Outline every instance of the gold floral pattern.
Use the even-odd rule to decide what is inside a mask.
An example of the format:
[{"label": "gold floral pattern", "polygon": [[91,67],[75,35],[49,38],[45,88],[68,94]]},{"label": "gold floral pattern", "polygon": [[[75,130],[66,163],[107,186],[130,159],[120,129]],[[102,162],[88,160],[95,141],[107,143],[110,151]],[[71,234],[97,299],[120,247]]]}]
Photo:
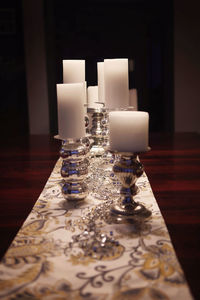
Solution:
[{"label": "gold floral pattern", "polygon": [[73,265],[79,265],[81,264],[86,266],[90,264],[90,263],[94,263],[96,260],[94,258],[86,256],[82,253],[79,253],[76,255],[71,254],[69,260],[72,264]]},{"label": "gold floral pattern", "polygon": [[166,244],[164,244],[160,247],[155,247],[150,250],[152,251],[145,254],[144,255],[145,261],[143,267],[140,271],[147,279],[153,280],[162,279],[169,282],[176,284],[180,284],[185,282],[185,280],[183,274],[179,265],[175,257],[175,254],[173,249],[170,245]]},{"label": "gold floral pattern", "polygon": [[140,300],[144,299],[149,296],[149,299],[160,300],[169,300],[169,297],[164,292],[154,288],[149,288],[144,287],[144,288],[127,289],[121,290],[123,291],[118,291],[113,295],[112,300],[132,300],[132,299],[136,300]]},{"label": "gold floral pattern", "polygon": [[[72,299],[77,300],[81,300],[82,298],[77,290],[73,291],[71,285],[71,283],[66,280],[60,280],[55,283],[56,284],[46,285],[40,285],[40,284],[33,289],[27,289],[22,292],[17,293],[14,297],[10,298],[13,300],[23,299],[34,300],[42,300],[40,299],[47,300],[51,299],[56,300],[70,300]],[[86,299],[90,300],[95,299],[101,300],[105,300],[107,295],[105,294],[100,293],[97,295],[94,294],[91,298],[90,296]]]}]

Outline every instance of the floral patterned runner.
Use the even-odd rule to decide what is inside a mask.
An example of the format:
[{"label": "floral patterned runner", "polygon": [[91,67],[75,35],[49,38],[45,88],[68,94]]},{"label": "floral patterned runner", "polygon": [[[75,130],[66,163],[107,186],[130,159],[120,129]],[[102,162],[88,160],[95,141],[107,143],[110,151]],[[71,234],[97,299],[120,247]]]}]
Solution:
[{"label": "floral patterned runner", "polygon": [[98,200],[91,194],[82,203],[72,203],[65,201],[60,191],[61,178],[59,170],[61,161],[59,159],[32,211],[24,223],[0,264],[0,299],[60,299],[85,299],[90,300],[113,299],[160,299],[164,300],[171,299],[192,299],[188,286],[172,245],[165,223],[153,194],[146,173],[137,180],[140,191],[136,198],[152,211],[152,217],[144,222],[139,222],[132,224],[113,224],[109,218],[109,207],[116,199]]}]

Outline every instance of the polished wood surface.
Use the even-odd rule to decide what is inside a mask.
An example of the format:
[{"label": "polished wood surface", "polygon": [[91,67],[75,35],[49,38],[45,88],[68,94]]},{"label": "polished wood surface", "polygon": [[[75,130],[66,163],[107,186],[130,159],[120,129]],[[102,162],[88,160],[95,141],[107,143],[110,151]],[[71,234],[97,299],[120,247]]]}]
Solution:
[{"label": "polished wood surface", "polygon": [[[200,286],[199,281],[200,259],[200,136],[197,134],[189,134],[182,134],[171,135],[163,134],[155,134],[150,136],[150,145],[153,149],[140,157],[143,163],[155,196],[164,218],[179,260],[181,264],[192,292],[195,299],[200,299]],[[59,155],[60,141],[54,139],[46,136],[33,136],[24,138],[14,138],[7,141],[4,140],[0,150],[0,232],[1,241],[0,246],[0,257],[2,257],[32,208],[43,188]]]}]

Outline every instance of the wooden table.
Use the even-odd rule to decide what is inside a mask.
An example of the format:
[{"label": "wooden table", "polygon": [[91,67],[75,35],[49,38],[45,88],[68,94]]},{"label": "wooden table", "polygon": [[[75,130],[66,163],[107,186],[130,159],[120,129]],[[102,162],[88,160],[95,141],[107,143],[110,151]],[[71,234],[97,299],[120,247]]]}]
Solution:
[{"label": "wooden table", "polygon": [[[188,282],[195,299],[200,299],[200,287],[199,280],[200,260],[200,136],[197,134],[189,134],[182,134],[171,135],[163,134],[154,134],[150,136],[150,141],[151,151],[140,157],[143,163],[157,201],[167,225],[170,234],[179,260],[185,273]],[[14,138],[4,142],[0,151],[0,199],[1,203],[0,216],[0,233],[1,237],[0,256],[1,258],[8,247],[25,219],[29,213],[42,190],[59,155],[60,142],[47,136],[32,136],[21,138]]]}]

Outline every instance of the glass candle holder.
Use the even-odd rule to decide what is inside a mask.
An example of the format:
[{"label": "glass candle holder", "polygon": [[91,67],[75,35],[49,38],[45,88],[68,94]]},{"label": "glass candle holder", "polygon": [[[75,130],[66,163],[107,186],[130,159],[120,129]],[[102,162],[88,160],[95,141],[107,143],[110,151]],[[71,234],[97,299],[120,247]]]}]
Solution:
[{"label": "glass candle holder", "polygon": [[90,151],[92,156],[101,156],[104,154],[105,150],[105,146],[107,145],[108,137],[108,131],[107,116],[108,114],[106,109],[104,108],[88,108],[87,111],[88,116],[89,120],[88,131],[91,136],[92,143]]},{"label": "glass candle holder", "polygon": [[136,184],[137,179],[143,174],[144,168],[142,164],[138,159],[138,153],[120,152],[115,152],[118,156],[118,160],[116,160],[112,170],[121,183],[120,196],[117,203],[111,207],[111,216],[118,222],[133,221],[135,220],[148,218],[151,216],[151,212],[143,204],[139,203],[134,200],[134,196],[138,193],[139,190]]}]

